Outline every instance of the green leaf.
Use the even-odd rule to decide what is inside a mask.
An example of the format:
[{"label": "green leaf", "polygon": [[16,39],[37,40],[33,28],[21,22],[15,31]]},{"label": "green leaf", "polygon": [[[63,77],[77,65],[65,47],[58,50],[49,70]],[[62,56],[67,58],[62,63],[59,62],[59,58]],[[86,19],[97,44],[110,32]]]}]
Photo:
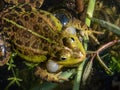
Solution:
[{"label": "green leaf", "polygon": [[106,21],[95,18],[91,18],[92,21],[95,22],[96,22],[101,25],[101,26],[106,28],[116,34],[120,36],[120,27],[117,26],[113,24]]}]

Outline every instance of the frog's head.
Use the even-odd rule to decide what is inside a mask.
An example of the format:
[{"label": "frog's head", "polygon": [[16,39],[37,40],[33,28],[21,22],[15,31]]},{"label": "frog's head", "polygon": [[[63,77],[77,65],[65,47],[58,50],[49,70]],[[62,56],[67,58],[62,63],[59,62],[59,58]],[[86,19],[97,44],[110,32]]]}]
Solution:
[{"label": "frog's head", "polygon": [[64,30],[63,31],[63,36],[64,34],[63,41],[64,47],[56,53],[56,58],[53,60],[48,60],[47,64],[46,67],[47,65],[47,70],[50,72],[56,72],[64,67],[72,67],[76,65],[84,60],[86,56],[85,51],[82,44],[76,34],[76,30],[75,28],[70,26],[71,27],[69,27]]}]

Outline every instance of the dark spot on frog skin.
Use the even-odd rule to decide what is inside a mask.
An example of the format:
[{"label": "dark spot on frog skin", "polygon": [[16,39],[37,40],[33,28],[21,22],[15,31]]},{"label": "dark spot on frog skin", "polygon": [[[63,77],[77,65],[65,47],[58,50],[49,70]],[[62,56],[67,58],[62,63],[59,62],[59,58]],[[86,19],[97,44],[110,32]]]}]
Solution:
[{"label": "dark spot on frog skin", "polygon": [[25,46],[28,47],[30,46],[30,41],[26,41],[28,42],[25,42]]},{"label": "dark spot on frog skin", "polygon": [[14,26],[12,28],[13,32],[16,32],[18,29],[18,27]]},{"label": "dark spot on frog skin", "polygon": [[43,30],[48,31],[49,31],[49,28],[46,24],[43,28]]},{"label": "dark spot on frog skin", "polygon": [[42,23],[42,18],[40,17],[38,17],[38,22],[41,23]]},{"label": "dark spot on frog skin", "polygon": [[25,0],[18,0],[18,3],[25,3]]},{"label": "dark spot on frog skin", "polygon": [[9,36],[7,32],[4,32],[3,34],[7,39]]},{"label": "dark spot on frog skin", "polygon": [[54,27],[55,25],[55,23],[52,19],[51,22]]},{"label": "dark spot on frog skin", "polygon": [[13,20],[14,17],[10,15],[7,15],[4,17],[10,20]]},{"label": "dark spot on frog skin", "polygon": [[11,4],[14,4],[14,2],[12,1],[8,2]]},{"label": "dark spot on frog skin", "polygon": [[43,49],[45,51],[49,50],[48,49],[48,46],[44,46]]},{"label": "dark spot on frog skin", "polygon": [[35,41],[31,47],[35,49],[37,49],[39,46],[37,41]]},{"label": "dark spot on frog skin", "polygon": [[9,28],[9,26],[10,28],[12,24],[9,22],[5,22],[4,26]]},{"label": "dark spot on frog skin", "polygon": [[29,39],[31,35],[31,33],[27,31],[23,31],[22,35],[24,38],[28,38]]},{"label": "dark spot on frog skin", "polygon": [[[21,53],[27,56],[28,55],[30,54],[26,51],[22,52]],[[19,49],[19,51],[20,51],[20,50]]]},{"label": "dark spot on frog skin", "polygon": [[17,7],[14,9],[18,12],[22,12],[22,9]]},{"label": "dark spot on frog skin", "polygon": [[34,18],[35,14],[34,16],[34,13],[31,13],[30,16],[32,18]]},{"label": "dark spot on frog skin", "polygon": [[8,52],[11,52],[11,46],[7,46],[6,49]]},{"label": "dark spot on frog skin", "polygon": [[22,26],[23,26],[23,24],[21,20],[18,20],[17,23],[18,24]]},{"label": "dark spot on frog skin", "polygon": [[22,45],[23,44],[20,40],[16,40],[16,42],[18,45]]},{"label": "dark spot on frog skin", "polygon": [[41,6],[41,4],[38,0],[36,3],[36,7],[38,10]]},{"label": "dark spot on frog skin", "polygon": [[34,32],[35,31],[38,31],[40,29],[38,25],[36,23],[33,27]]},{"label": "dark spot on frog skin", "polygon": [[17,13],[11,13],[10,15],[17,18],[18,20],[19,17]]},{"label": "dark spot on frog skin", "polygon": [[24,16],[24,20],[27,21],[29,20],[29,17],[28,16]]},{"label": "dark spot on frog skin", "polygon": [[19,53],[23,53],[21,50],[17,49],[17,50]]},{"label": "dark spot on frog skin", "polygon": [[51,18],[52,17],[48,14],[47,13],[47,18]]},{"label": "dark spot on frog skin", "polygon": [[32,9],[30,5],[28,4],[26,4],[22,6],[22,9],[23,7],[26,12],[30,12]]}]

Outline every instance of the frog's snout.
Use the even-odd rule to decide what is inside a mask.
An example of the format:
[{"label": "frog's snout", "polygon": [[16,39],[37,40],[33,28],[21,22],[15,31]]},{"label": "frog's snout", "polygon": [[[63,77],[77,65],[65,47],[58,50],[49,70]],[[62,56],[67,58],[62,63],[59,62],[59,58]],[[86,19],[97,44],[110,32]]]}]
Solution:
[{"label": "frog's snout", "polygon": [[58,71],[59,70],[59,66],[56,62],[52,60],[48,60],[46,64],[47,70],[52,73],[54,73]]}]

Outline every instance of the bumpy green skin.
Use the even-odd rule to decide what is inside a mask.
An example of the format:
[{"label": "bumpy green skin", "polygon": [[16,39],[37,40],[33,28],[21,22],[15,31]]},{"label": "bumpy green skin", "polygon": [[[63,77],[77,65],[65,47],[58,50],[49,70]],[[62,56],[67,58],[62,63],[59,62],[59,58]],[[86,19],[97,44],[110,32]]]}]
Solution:
[{"label": "bumpy green skin", "polygon": [[[85,52],[83,47],[77,36],[69,33],[64,30],[62,30],[62,26],[58,19],[56,18],[50,13],[46,11],[42,10],[40,10],[34,9],[38,7],[39,6],[35,6],[35,3],[39,1],[39,0],[35,0],[34,2],[30,2],[30,0],[24,0],[28,3],[22,2],[23,4],[15,6],[5,10],[2,12],[0,12],[0,24],[5,27],[2,28],[2,32],[0,32],[0,35],[5,35],[7,36],[3,36],[5,44],[6,52],[5,56],[9,56],[12,50],[13,50],[21,57],[26,60],[33,62],[39,63],[49,59],[55,60],[54,61],[63,67],[66,67],[74,65],[79,63],[84,60],[85,56]],[[0,62],[1,65],[8,61],[8,59],[4,58],[4,60]],[[64,54],[66,58],[64,61],[62,61],[61,58]],[[76,41],[72,42],[69,39],[72,37]],[[63,40],[65,37],[67,40],[65,43]],[[7,50],[8,46],[10,46],[8,47],[13,49],[11,50]],[[12,4],[16,4],[18,2],[14,2],[13,0]],[[41,3],[42,0],[40,0],[40,2]],[[9,0],[5,0],[8,1],[9,3]],[[32,4],[32,8],[31,6]],[[8,42],[9,40],[9,44]]]}]

